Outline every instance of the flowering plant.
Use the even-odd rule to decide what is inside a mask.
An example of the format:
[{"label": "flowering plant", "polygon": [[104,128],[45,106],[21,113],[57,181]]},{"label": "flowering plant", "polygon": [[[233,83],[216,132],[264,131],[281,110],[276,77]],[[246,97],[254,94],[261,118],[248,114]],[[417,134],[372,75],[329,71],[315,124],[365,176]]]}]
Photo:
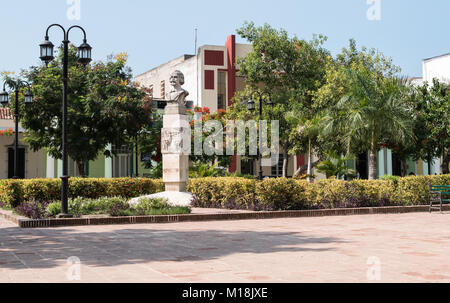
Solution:
[{"label": "flowering plant", "polygon": [[12,136],[14,134],[14,130],[12,129],[7,129],[5,130],[0,130],[0,136]]}]

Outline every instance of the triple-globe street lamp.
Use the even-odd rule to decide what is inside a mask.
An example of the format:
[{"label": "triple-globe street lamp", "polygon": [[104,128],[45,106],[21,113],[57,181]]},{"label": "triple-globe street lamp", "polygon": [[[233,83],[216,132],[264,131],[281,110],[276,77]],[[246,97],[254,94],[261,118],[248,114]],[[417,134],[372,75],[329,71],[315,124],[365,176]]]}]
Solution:
[{"label": "triple-globe street lamp", "polygon": [[47,28],[44,42],[40,44],[40,59],[47,65],[54,60],[54,46],[52,42],[50,42],[48,32],[53,27],[58,27],[62,30],[64,35],[63,46],[63,75],[62,79],[63,83],[62,112],[62,142],[63,170],[61,178],[62,180],[61,201],[62,207],[62,212],[59,216],[60,218],[71,217],[68,210],[68,196],[69,186],[68,163],[67,134],[67,110],[68,102],[67,104],[68,84],[68,62],[69,58],[68,54],[69,50],[69,34],[72,29],[77,28],[83,32],[84,36],[83,43],[78,48],[78,62],[84,65],[88,64],[92,61],[91,54],[92,47],[87,42],[85,29],[77,25],[71,27],[66,31],[64,27],[58,24],[52,24]]}]

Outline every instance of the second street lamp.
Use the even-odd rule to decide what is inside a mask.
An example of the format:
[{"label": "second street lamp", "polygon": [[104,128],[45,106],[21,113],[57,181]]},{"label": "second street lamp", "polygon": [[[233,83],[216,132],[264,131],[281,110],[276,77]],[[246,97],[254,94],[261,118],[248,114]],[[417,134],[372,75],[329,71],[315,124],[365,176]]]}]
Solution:
[{"label": "second street lamp", "polygon": [[54,58],[53,52],[54,50],[54,45],[49,39],[49,30],[53,27],[58,27],[62,30],[64,35],[63,46],[63,75],[62,79],[63,83],[62,112],[62,152],[63,170],[61,178],[62,182],[61,198],[62,212],[58,217],[62,218],[73,217],[69,214],[68,205],[69,179],[68,172],[68,160],[67,137],[67,108],[68,80],[69,42],[69,34],[72,29],[76,28],[81,30],[84,35],[83,43],[78,48],[78,59],[79,63],[86,65],[91,62],[91,46],[87,42],[85,30],[81,27],[76,25],[71,27],[66,31],[64,27],[58,24],[52,24],[47,28],[44,42],[40,44],[40,58],[47,66]]},{"label": "second street lamp", "polygon": [[[275,104],[272,101],[270,93],[261,92],[257,91],[254,91],[250,96],[250,98],[247,105],[249,110],[251,111],[255,111],[256,107],[256,103],[253,99],[254,94],[257,94],[259,98],[259,125],[260,141],[262,137],[261,134],[261,121],[263,114],[263,98],[266,94],[269,98],[269,102],[268,100],[267,105],[272,106]],[[259,180],[262,181],[263,179],[262,155],[260,148],[259,150]]]},{"label": "second street lamp", "polygon": [[6,85],[15,90],[15,111],[14,115],[15,119],[15,130],[14,153],[14,174],[13,179],[18,179],[20,178],[18,170],[19,166],[19,152],[18,154],[19,146],[19,121],[20,117],[19,106],[19,96],[21,89],[27,86],[27,91],[24,96],[25,96],[25,104],[29,105],[33,103],[33,97],[29,83],[25,81],[20,80],[5,82],[3,86],[3,91],[0,95],[0,101],[1,105],[5,107],[9,105],[9,95],[6,91]]}]

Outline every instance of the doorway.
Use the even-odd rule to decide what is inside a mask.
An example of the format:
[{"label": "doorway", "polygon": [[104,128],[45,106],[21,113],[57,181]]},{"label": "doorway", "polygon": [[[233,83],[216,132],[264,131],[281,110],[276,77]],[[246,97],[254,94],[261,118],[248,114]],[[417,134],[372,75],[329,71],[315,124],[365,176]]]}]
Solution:
[{"label": "doorway", "polygon": [[364,154],[359,155],[356,161],[356,169],[359,176],[359,179],[367,180],[369,176],[368,173],[368,163],[369,165],[368,157],[368,153],[364,153]]},{"label": "doorway", "polygon": [[392,174],[395,176],[402,176],[402,161],[398,159],[398,157],[394,154],[392,154]]},{"label": "doorway", "polygon": [[242,160],[241,163],[241,174],[246,175],[255,175],[254,162],[255,164],[254,160],[249,159],[247,160]]},{"label": "doorway", "polygon": [[[19,148],[18,151],[18,176],[15,176],[21,179],[25,179],[25,148]],[[12,178],[15,177],[14,172],[15,155],[14,148],[10,147],[9,149],[8,147],[8,178]]]}]

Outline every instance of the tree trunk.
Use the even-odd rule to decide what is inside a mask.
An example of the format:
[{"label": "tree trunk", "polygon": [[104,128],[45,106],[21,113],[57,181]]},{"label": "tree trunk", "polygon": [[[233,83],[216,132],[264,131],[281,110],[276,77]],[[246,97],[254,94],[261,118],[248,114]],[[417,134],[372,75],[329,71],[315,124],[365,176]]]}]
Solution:
[{"label": "tree trunk", "polygon": [[376,180],[377,178],[377,152],[375,148],[372,148],[370,152],[369,163],[369,180]]},{"label": "tree trunk", "polygon": [[283,148],[283,176],[281,177],[286,178],[288,177],[288,168],[289,160],[288,149],[288,145],[286,141]]},{"label": "tree trunk", "polygon": [[312,160],[311,151],[311,141],[309,138],[308,147],[308,160],[307,177],[307,181],[310,183],[312,183],[311,177],[310,177],[312,172],[312,168],[311,164]]},{"label": "tree trunk", "polygon": [[77,162],[77,165],[79,173],[82,178],[86,178],[85,165],[85,163],[83,162]]},{"label": "tree trunk", "polygon": [[369,159],[369,180],[376,180],[377,178],[377,148],[376,139],[375,124],[373,127],[372,134],[372,138],[370,154]]},{"label": "tree trunk", "polygon": [[406,161],[404,160],[402,160],[401,163],[402,167],[401,171],[402,177],[406,177],[407,176],[408,166]]},{"label": "tree trunk", "polygon": [[[301,174],[304,172],[307,172],[308,166],[309,165],[305,165],[301,166],[295,173],[294,176]],[[320,160],[313,162],[311,165],[311,170],[317,166],[321,161],[322,160]]]},{"label": "tree trunk", "polygon": [[428,167],[428,175],[431,176],[432,174],[431,165],[432,167],[432,157],[430,156],[427,157]]},{"label": "tree trunk", "polygon": [[442,167],[442,173],[445,174],[449,174],[449,170],[450,156],[450,151],[449,149],[445,155],[445,153],[444,151]]}]

